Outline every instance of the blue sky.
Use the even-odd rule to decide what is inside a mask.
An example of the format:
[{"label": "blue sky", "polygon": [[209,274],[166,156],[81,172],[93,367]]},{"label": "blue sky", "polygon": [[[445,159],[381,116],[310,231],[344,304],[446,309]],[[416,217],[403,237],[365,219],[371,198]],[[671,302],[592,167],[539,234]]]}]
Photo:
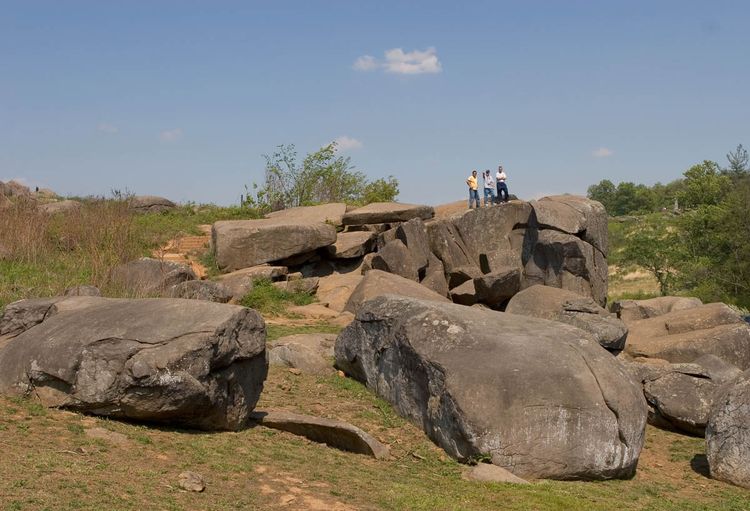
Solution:
[{"label": "blue sky", "polygon": [[365,2],[356,0],[276,2],[0,0],[0,180],[17,178],[70,195],[104,195],[115,189],[161,195],[180,201],[236,203],[246,184],[263,179],[263,156],[280,144],[295,143],[301,156],[335,139],[345,140],[341,151],[372,178],[393,174],[400,180],[402,201],[434,204],[465,198],[465,178],[472,169],[495,168],[500,161],[508,172],[510,191],[526,199],[552,193],[585,193],[587,186],[602,179],[650,183],[675,179],[691,164],[710,158],[725,164],[725,154],[739,143],[750,145],[750,2],[590,1]]}]

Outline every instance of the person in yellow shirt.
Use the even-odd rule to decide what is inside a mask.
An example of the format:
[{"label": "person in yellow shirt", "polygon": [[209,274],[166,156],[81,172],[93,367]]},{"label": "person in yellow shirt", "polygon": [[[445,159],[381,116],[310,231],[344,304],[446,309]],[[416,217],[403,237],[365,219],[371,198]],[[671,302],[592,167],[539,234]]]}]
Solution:
[{"label": "person in yellow shirt", "polygon": [[475,169],[467,179],[466,182],[469,188],[469,209],[472,209],[472,201],[476,201],[476,208],[480,208],[480,203],[478,191],[477,171]]}]

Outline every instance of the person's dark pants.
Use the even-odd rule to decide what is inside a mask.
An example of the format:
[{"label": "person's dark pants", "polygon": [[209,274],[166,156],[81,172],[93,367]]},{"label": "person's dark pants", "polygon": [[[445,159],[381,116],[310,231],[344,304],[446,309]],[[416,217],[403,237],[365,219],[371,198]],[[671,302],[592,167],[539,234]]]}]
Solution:
[{"label": "person's dark pants", "polygon": [[505,182],[501,182],[497,183],[497,191],[498,201],[508,202],[509,198],[509,194],[507,186]]}]

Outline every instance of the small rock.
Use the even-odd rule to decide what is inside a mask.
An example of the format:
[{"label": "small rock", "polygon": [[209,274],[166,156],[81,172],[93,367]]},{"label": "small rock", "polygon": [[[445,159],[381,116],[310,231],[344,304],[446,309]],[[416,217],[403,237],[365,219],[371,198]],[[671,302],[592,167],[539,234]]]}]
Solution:
[{"label": "small rock", "polygon": [[200,492],[204,491],[205,487],[205,482],[203,478],[200,474],[193,472],[187,471],[179,474],[178,481],[179,487],[187,491]]},{"label": "small rock", "polygon": [[303,371],[297,368],[289,368],[288,371],[293,374],[296,375],[301,375]]}]

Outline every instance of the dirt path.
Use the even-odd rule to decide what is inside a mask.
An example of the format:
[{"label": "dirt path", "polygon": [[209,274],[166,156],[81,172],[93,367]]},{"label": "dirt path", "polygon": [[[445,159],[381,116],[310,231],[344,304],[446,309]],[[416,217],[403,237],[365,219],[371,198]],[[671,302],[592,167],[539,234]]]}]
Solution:
[{"label": "dirt path", "polygon": [[154,257],[160,259],[189,265],[196,274],[199,279],[205,278],[207,271],[206,267],[200,262],[199,258],[206,250],[210,245],[211,239],[210,235],[211,229],[211,225],[199,225],[198,228],[205,234],[197,236],[184,236],[169,241],[162,247],[153,252]]}]

